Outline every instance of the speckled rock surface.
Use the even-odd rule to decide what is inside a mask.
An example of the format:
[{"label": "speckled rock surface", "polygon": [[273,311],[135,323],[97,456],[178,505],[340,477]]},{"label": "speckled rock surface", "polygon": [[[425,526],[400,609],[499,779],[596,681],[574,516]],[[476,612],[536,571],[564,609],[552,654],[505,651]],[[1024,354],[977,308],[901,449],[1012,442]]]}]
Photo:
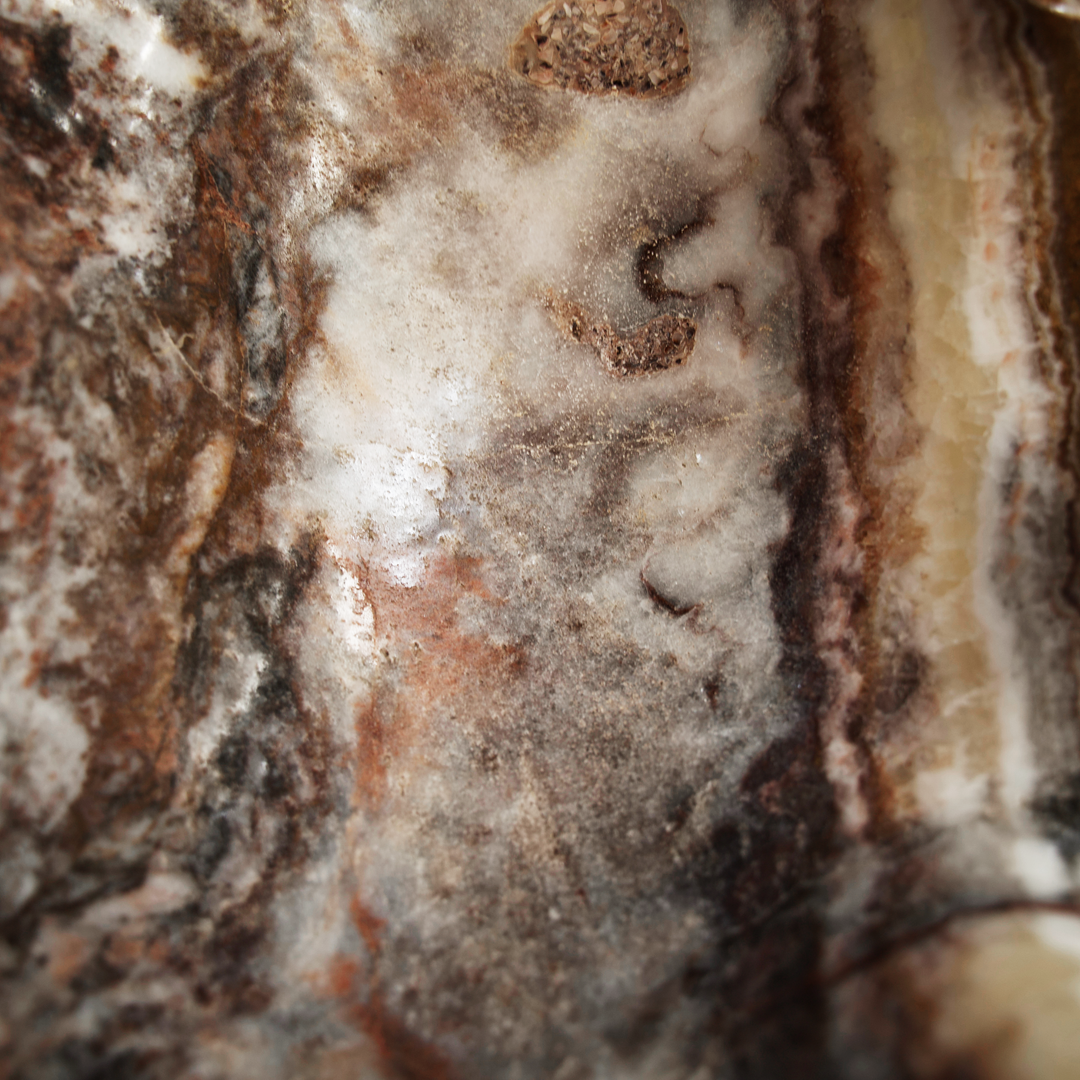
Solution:
[{"label": "speckled rock surface", "polygon": [[449,0],[1,0],[0,52],[0,1078],[729,1080],[1072,1077],[1080,1052],[1080,763],[1076,388],[1080,298],[1080,44],[1077,24],[1013,0],[641,0],[559,5]]}]

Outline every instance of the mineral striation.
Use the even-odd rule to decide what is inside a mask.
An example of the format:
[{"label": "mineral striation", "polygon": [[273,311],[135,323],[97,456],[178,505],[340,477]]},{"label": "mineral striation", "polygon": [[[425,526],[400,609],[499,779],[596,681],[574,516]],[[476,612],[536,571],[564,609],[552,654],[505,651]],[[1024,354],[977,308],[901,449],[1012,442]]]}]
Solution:
[{"label": "mineral striation", "polygon": [[1066,1080],[1080,1059],[1080,521],[1076,505],[1080,460],[1080,24],[1012,0],[601,0],[536,7],[532,0],[2,0],[0,36],[0,1077],[12,1080],[777,1080]]}]

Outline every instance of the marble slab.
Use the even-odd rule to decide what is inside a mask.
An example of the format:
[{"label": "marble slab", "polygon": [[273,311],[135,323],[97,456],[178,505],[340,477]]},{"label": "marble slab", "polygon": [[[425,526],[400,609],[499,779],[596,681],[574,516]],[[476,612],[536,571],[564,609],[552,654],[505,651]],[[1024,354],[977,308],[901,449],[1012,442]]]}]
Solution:
[{"label": "marble slab", "polygon": [[1069,1080],[1080,1062],[1080,786],[1077,351],[1080,302],[1080,23],[1016,0],[593,0],[0,0],[0,1080],[776,1080]]}]

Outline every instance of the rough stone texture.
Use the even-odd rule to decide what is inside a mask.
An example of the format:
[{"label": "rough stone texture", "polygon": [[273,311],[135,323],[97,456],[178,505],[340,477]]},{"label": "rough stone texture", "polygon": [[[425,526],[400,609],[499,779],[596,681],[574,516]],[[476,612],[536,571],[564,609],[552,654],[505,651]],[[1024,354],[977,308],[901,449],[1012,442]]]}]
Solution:
[{"label": "rough stone texture", "polygon": [[581,4],[550,3],[536,13],[513,44],[511,65],[534,85],[588,93],[620,93],[656,97],[681,90],[690,75],[690,46],[687,28],[677,9],[665,0],[598,0]]},{"label": "rough stone texture", "polygon": [[1080,1054],[1080,978],[1076,344],[1080,326],[1080,41],[1073,23],[1009,0],[730,0],[549,5],[451,0],[63,3],[4,0],[0,24],[0,1077],[740,1080],[1069,1077]]}]

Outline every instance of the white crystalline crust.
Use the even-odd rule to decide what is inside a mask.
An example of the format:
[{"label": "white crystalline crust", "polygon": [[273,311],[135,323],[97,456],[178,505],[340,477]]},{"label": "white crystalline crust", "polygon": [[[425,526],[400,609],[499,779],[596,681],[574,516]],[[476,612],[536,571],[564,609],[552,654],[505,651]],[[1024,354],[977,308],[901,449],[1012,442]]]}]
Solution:
[{"label": "white crystalline crust", "polygon": [[179,50],[167,41],[163,16],[154,12],[150,6],[142,3],[99,3],[92,0],[58,0],[50,6],[78,31],[77,48],[98,51],[110,46],[118,50],[121,69],[130,80],[143,82],[149,87],[171,98],[191,99],[205,78],[206,70],[198,57]]}]

